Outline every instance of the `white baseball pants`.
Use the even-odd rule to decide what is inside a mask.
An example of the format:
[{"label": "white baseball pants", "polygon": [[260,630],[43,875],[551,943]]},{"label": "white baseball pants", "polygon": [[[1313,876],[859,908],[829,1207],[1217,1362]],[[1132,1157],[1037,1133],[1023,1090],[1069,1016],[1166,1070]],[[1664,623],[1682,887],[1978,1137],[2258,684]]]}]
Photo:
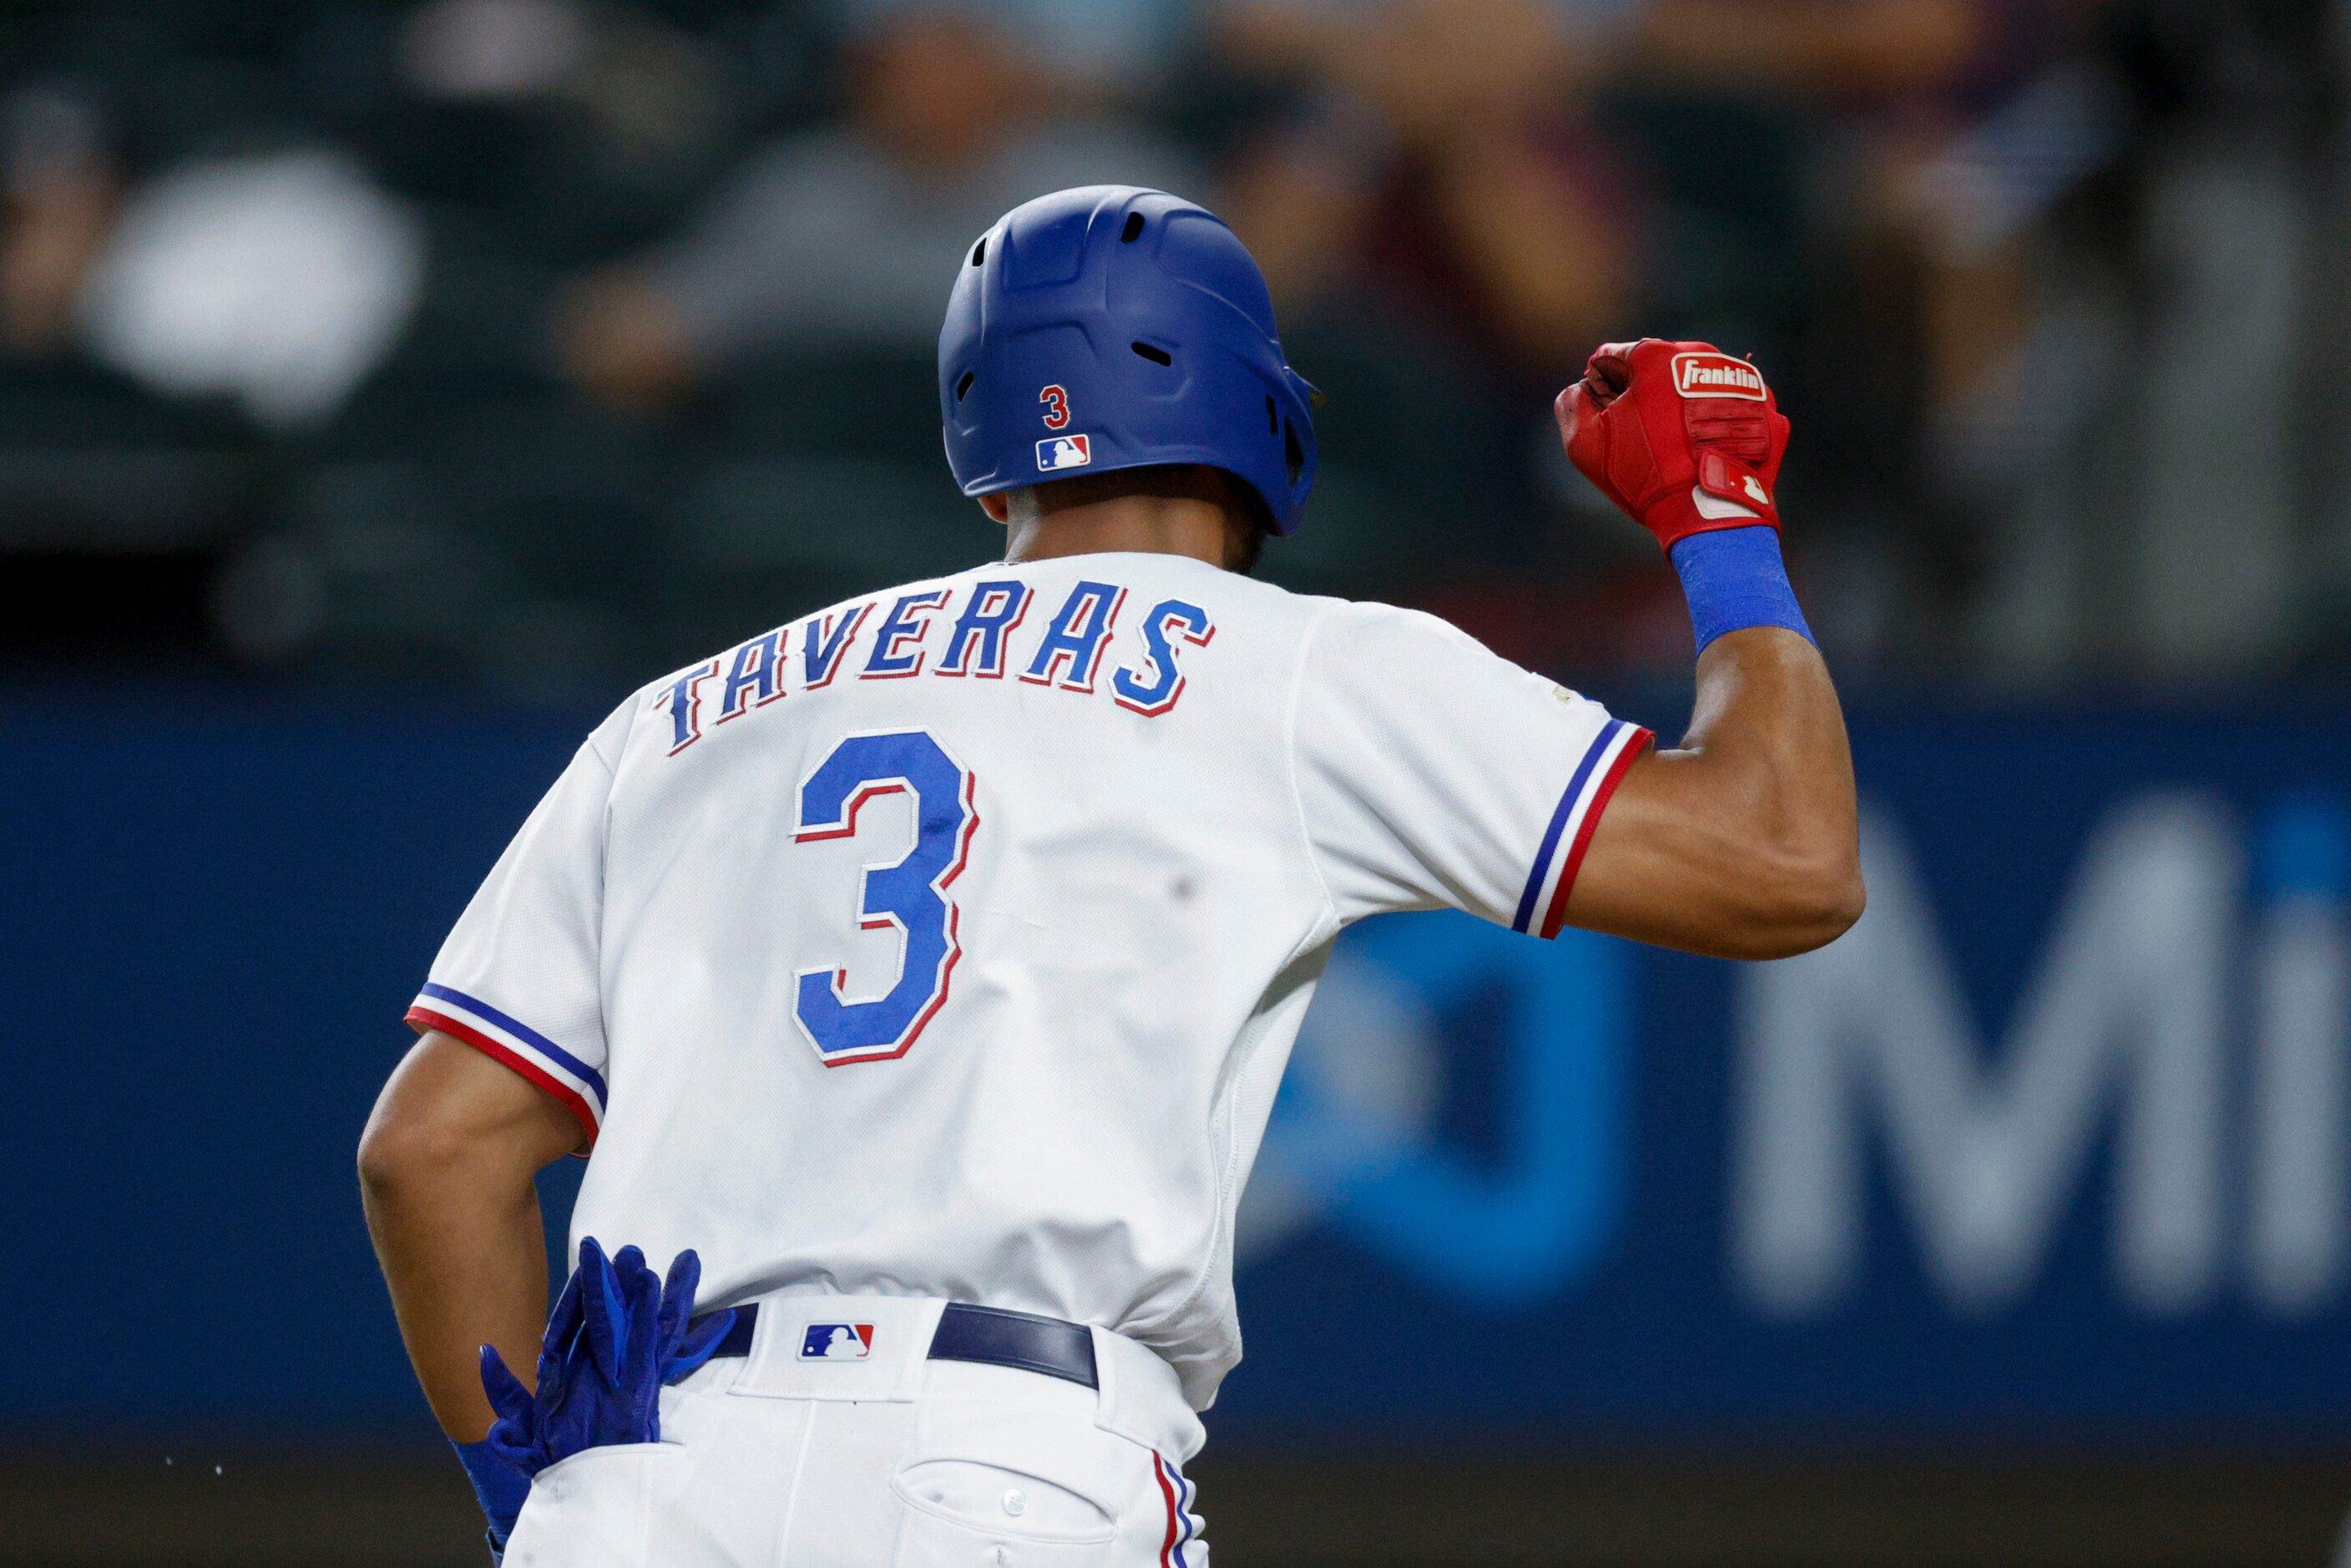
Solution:
[{"label": "white baseball pants", "polygon": [[[1207,1568],[1208,1552],[1181,1468],[1204,1437],[1169,1366],[1147,1348],[1098,1328],[1092,1331],[1099,1387],[997,1365],[926,1359],[943,1302],[919,1299],[789,1294],[763,1300],[750,1355],[714,1361],[661,1396],[662,1442],[590,1448],[540,1473],[508,1545],[507,1568]],[[810,1324],[872,1325],[864,1354],[805,1355]]]}]

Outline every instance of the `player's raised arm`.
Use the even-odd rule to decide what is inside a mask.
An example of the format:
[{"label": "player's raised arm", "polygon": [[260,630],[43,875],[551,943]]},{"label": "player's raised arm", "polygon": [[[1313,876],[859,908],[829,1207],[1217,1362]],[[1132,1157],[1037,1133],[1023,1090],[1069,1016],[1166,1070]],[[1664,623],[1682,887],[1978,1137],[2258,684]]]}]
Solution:
[{"label": "player's raised arm", "polygon": [[1568,924],[1700,953],[1740,958],[1783,957],[1823,945],[1849,928],[1863,908],[1853,770],[1841,710],[1828,673],[1790,590],[1781,556],[1774,485],[1789,428],[1759,371],[1708,345],[1651,340],[1604,346],[1555,405],[1563,440],[1579,470],[1657,538],[1683,580],[1698,648],[1695,715],[1680,747],[1645,754],[1628,767],[1593,836],[1565,910]]}]

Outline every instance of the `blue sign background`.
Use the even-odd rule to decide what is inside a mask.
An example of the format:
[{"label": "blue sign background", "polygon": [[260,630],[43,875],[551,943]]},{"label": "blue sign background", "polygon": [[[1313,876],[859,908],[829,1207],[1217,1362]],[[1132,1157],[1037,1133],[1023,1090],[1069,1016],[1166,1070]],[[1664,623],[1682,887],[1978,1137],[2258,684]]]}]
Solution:
[{"label": "blue sign background", "polygon": [[[19,696],[0,710],[0,946],[15,981],[0,1220],[19,1283],[0,1296],[0,1406],[26,1437],[72,1428],[246,1427],[276,1435],[425,1429],[359,1222],[351,1155],[368,1104],[407,1038],[398,1015],[455,912],[590,722],[580,716]],[[1303,1071],[1284,1097],[1267,1156],[1304,1197],[1239,1279],[1249,1359],[1228,1384],[1217,1430],[1307,1425],[1413,1436],[1473,1424],[1552,1433],[1764,1431],[1798,1437],[2062,1430],[2125,1442],[2168,1433],[2335,1440],[2351,1432],[2351,1302],[2282,1322],[2232,1291],[2169,1321],[2134,1312],[2117,1297],[2109,1266],[2110,1129],[2070,1194],[2050,1259],[2016,1305],[1975,1320],[1955,1315],[1921,1272],[1910,1217],[1876,1177],[1859,1283],[1823,1317],[1793,1324],[1761,1318],[1731,1285],[1728,1255],[1731,967],[1580,936],[1549,948],[1447,915],[1370,923],[1343,946],[1437,1019],[1434,1107],[1412,1138],[1390,1149]],[[2351,721],[2278,713],[2233,716],[1911,715],[1856,727],[1864,789],[1903,829],[1980,1037],[1995,1040],[2043,956],[2053,911],[2095,825],[2118,800],[2158,784],[2217,791],[2254,836],[2283,800],[2338,801],[2351,773]]]},{"label": "blue sign background", "polygon": [[[1468,1312],[1427,1275],[1387,1266],[1330,1226],[1246,1270],[1240,1284],[1250,1359],[1220,1406],[1229,1418],[1368,1422],[1402,1432],[1426,1419],[1625,1430],[1766,1429],[1817,1436],[2027,1430],[2133,1441],[2165,1436],[2272,1437],[2351,1430],[2351,1304],[2340,1295],[2299,1322],[2280,1322],[2231,1294],[2172,1320],[2126,1310],[2109,1278],[2110,1113],[2034,1288],[2015,1307],[1978,1320],[1960,1316],[1929,1289],[1881,1163],[1871,1186],[1865,1272],[1847,1298],[1815,1322],[1768,1322],[1736,1296],[1728,1276],[1730,966],[1644,949],[1629,968],[1638,1044],[1628,1204],[1615,1246],[1587,1280],[1545,1301]],[[2095,823],[2119,800],[2155,786],[2212,790],[2255,827],[2278,810],[2340,800],[2351,770],[2351,737],[2341,724],[2256,716],[2184,721],[2153,716],[1936,716],[1858,726],[1855,756],[1865,795],[1897,820],[1925,878],[1980,1035],[1995,1040],[2042,955],[2053,908]],[[1456,1060],[1451,1092],[1459,1099],[1508,1099],[1512,1087],[1474,1051]]]}]

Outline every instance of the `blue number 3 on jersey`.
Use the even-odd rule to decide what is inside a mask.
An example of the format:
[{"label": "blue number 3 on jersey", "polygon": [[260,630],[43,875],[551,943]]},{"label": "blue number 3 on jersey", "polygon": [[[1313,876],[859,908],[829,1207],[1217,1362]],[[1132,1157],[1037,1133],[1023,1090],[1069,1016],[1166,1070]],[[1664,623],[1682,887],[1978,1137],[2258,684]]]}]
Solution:
[{"label": "blue number 3 on jersey", "polygon": [[958,910],[946,891],[962,871],[978,819],[973,799],[973,777],[930,734],[919,729],[848,736],[839,743],[799,788],[795,839],[800,842],[854,836],[862,806],[879,796],[904,792],[913,798],[915,830],[911,849],[896,862],[870,863],[863,869],[859,910],[860,929],[898,929],[904,956],[898,978],[883,997],[856,1002],[845,1000],[846,967],[837,966],[798,971],[795,1018],[828,1066],[904,1055],[945,1000],[956,957]]}]

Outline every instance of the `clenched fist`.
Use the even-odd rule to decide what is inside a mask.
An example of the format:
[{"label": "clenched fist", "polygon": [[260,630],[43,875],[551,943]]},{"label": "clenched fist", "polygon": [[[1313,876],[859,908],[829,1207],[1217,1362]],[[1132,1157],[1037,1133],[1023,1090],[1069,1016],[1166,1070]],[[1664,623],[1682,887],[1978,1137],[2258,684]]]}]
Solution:
[{"label": "clenched fist", "polygon": [[1773,489],[1791,427],[1755,366],[1705,343],[1645,340],[1604,345],[1591,356],[1583,380],[1560,393],[1553,407],[1568,455],[1577,468],[1620,508],[1649,529],[1666,550],[1693,533],[1764,524],[1780,527]]}]

